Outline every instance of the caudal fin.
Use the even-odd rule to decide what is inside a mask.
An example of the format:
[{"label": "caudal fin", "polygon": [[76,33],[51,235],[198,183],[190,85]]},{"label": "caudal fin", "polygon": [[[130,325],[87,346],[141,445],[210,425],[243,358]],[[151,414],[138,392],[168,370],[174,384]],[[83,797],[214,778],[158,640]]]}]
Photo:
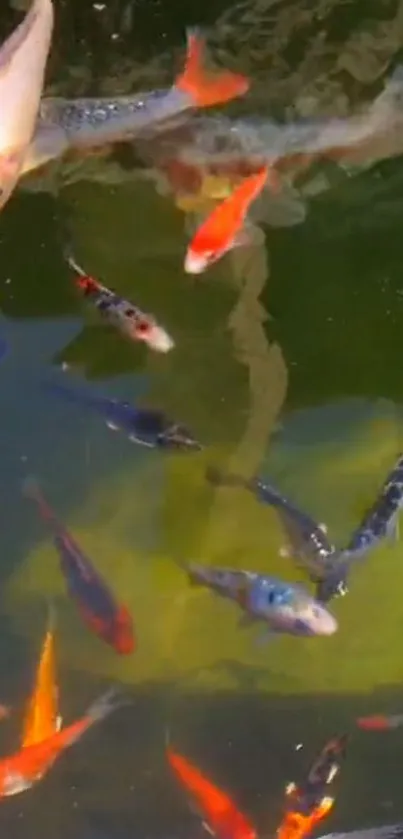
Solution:
[{"label": "caudal fin", "polygon": [[381,715],[374,715],[372,716],[362,717],[357,719],[356,722],[358,727],[364,730],[373,730],[382,731],[387,730],[391,727],[390,722],[387,716]]},{"label": "caudal fin", "polygon": [[203,66],[204,48],[204,40],[196,30],[187,30],[187,56],[184,71],[176,80],[176,88],[189,95],[195,107],[205,107],[229,101],[246,93],[249,88],[249,81],[245,76],[228,71],[219,71],[215,73],[207,73]]},{"label": "caudal fin", "polygon": [[90,717],[93,723],[100,721],[110,714],[112,712],[123,705],[130,704],[131,700],[119,694],[118,689],[112,688],[96,700],[88,709],[86,716]]}]

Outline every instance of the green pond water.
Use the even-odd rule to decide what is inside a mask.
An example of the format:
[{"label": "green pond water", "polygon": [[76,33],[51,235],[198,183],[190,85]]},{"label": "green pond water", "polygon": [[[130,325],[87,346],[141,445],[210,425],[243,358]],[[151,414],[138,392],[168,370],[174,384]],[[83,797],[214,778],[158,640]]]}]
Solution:
[{"label": "green pond water", "polygon": [[[350,595],[331,604],[340,626],[335,637],[303,640],[284,637],[262,648],[254,645],[254,630],[239,630],[237,609],[207,592],[190,588],[176,561],[186,559],[270,572],[289,580],[301,579],[290,561],[278,555],[284,540],[276,514],[239,490],[215,490],[204,481],[207,464],[265,475],[328,528],[331,538],[342,544],[372,501],[403,444],[403,313],[402,162],[398,156],[348,176],[335,167],[327,189],[308,201],[306,221],[294,227],[265,227],[266,244],[233,252],[196,282],[181,269],[188,237],[184,215],[144,177],[126,177],[113,156],[83,162],[77,178],[66,178],[66,163],[52,168],[36,186],[23,183],[0,219],[0,332],[9,343],[9,354],[0,367],[1,557],[0,655],[1,695],[17,712],[0,732],[4,754],[15,746],[21,710],[45,626],[47,597],[56,603],[58,656],[63,715],[72,720],[111,682],[121,685],[134,701],[73,749],[35,790],[5,802],[0,809],[0,835],[8,838],[118,839],[201,835],[201,829],[164,765],[164,744],[168,730],[176,746],[236,797],[266,837],[276,828],[284,783],[298,776],[330,735],[351,728],[357,714],[403,711],[403,553],[401,540],[381,546],[352,578]],[[357,102],[374,96],[399,58],[402,33],[399,4],[253,3],[232,8],[108,3],[104,17],[90,5],[65,1],[56,7],[59,15],[49,89],[67,95],[123,89],[131,64],[136,68],[138,88],[167,83],[188,22],[217,23],[212,35],[225,56],[238,37],[238,68],[252,73],[257,83],[248,105],[260,110],[276,99],[288,104],[318,78],[331,106],[333,85]],[[65,594],[56,554],[47,531],[20,490],[25,475],[35,474],[59,515],[134,614],[139,650],[130,658],[119,658],[84,628]],[[319,833],[396,821],[403,817],[401,789],[403,737],[399,730],[389,735],[353,735],[336,808]],[[39,385],[65,362],[76,379],[101,392],[159,408],[189,426],[206,447],[202,453],[182,456],[145,451],[104,427],[100,417],[46,395]],[[176,349],[162,357],[128,343],[93,319],[77,300],[63,256],[67,230],[77,258],[89,272],[158,317],[175,339]],[[2,31],[7,32],[15,18],[1,11]],[[284,44],[272,56],[281,25]],[[273,83],[264,96],[264,69]],[[317,47],[322,29],[326,48]]]}]

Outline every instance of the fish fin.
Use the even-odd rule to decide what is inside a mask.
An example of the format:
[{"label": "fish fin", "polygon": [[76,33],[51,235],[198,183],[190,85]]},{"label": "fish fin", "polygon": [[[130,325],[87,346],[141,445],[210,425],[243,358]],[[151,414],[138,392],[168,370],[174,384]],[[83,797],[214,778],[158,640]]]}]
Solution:
[{"label": "fish fin", "polygon": [[112,688],[96,700],[87,710],[87,715],[95,722],[104,718],[119,707],[120,707],[126,704],[130,704],[131,700],[127,697],[121,695],[118,688]]},{"label": "fish fin", "polygon": [[109,429],[113,431],[119,431],[119,427],[114,423],[108,420],[107,422],[106,420],[106,425],[108,428]]},{"label": "fish fin", "polygon": [[281,546],[278,552],[279,556],[282,558],[292,558],[293,555],[292,550],[289,546],[285,545]]},{"label": "fish fin", "polygon": [[55,728],[57,732],[60,731],[63,725],[63,719],[62,715],[58,714],[56,717],[55,726]]},{"label": "fish fin", "polygon": [[399,519],[397,515],[394,515],[388,524],[386,529],[387,533],[387,538],[392,544],[396,544],[399,540],[400,536],[400,532]]},{"label": "fish fin", "polygon": [[231,248],[244,247],[249,247],[264,244],[266,236],[261,228],[248,222],[247,221],[237,233],[232,242]]},{"label": "fish fin", "polygon": [[205,831],[211,836],[215,836],[215,833],[211,827],[208,823],[206,820],[202,821],[202,826]]},{"label": "fish fin", "polygon": [[321,531],[325,534],[329,533],[328,532],[328,528],[326,524],[326,523],[321,522],[318,526]]},{"label": "fish fin", "polygon": [[225,102],[242,95],[246,93],[249,88],[249,81],[245,76],[224,70],[213,74],[207,73],[203,67],[204,40],[198,31],[189,29],[187,33],[187,53],[184,71],[176,80],[175,87],[181,91],[189,95],[195,107],[205,107]]}]

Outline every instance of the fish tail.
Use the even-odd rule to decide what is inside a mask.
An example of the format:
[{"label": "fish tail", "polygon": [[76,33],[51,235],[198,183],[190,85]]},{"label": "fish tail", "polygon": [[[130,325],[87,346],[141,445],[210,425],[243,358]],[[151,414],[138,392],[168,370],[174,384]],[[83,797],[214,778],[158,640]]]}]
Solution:
[{"label": "fish tail", "polygon": [[78,264],[72,254],[68,250],[65,254],[67,262],[77,275],[76,279],[76,283],[77,287],[87,292],[96,291],[98,288],[98,284],[96,280],[85,272],[83,268]]},{"label": "fish tail", "polygon": [[93,702],[88,709],[86,715],[91,721],[91,723],[95,723],[103,719],[119,707],[129,703],[131,701],[126,697],[121,697],[117,688],[112,688]]},{"label": "fish tail", "polygon": [[177,79],[175,85],[177,89],[189,95],[195,107],[206,107],[225,102],[242,95],[246,93],[249,88],[249,81],[245,76],[224,70],[213,74],[207,73],[203,66],[203,60],[205,43],[203,38],[198,31],[188,29],[187,34],[187,56],[184,71]]}]

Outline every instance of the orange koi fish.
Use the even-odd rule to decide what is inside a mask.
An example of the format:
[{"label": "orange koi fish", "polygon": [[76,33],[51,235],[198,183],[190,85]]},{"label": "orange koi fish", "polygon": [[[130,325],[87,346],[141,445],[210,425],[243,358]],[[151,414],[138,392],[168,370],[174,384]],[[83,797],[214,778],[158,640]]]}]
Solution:
[{"label": "orange koi fish", "polygon": [[206,822],[207,827],[220,839],[256,839],[257,834],[255,828],[238,809],[229,796],[214,785],[193,765],[185,758],[168,747],[167,752],[167,757],[171,767],[184,787],[191,793],[197,806]]},{"label": "orange koi fish", "polygon": [[305,779],[298,785],[291,783],[286,787],[286,812],[276,834],[276,839],[302,839],[310,834],[318,822],[322,820],[329,812],[333,806],[335,798],[326,794],[338,774],[346,752],[347,736],[343,735],[331,739],[322,750],[310,769]]},{"label": "orange koi fish", "polygon": [[187,273],[196,274],[202,273],[207,267],[219,259],[232,248],[244,243],[243,226],[250,206],[262,190],[269,176],[274,177],[273,170],[268,166],[264,166],[259,172],[248,177],[237,186],[230,196],[217,205],[197,231],[187,251],[184,268]]},{"label": "orange koi fish", "polygon": [[27,704],[20,744],[23,749],[46,740],[61,729],[62,719],[58,714],[59,692],[56,680],[56,670],[53,619],[53,614],[51,614],[48,628],[45,636],[37,669],[34,687]]},{"label": "orange koi fish", "polygon": [[64,750],[80,739],[87,730],[95,723],[101,720],[121,704],[122,700],[117,699],[114,691],[109,691],[90,706],[85,715],[72,724],[62,728],[43,740],[22,748],[16,753],[0,760],[0,798],[16,795],[28,789],[41,779]]},{"label": "orange koi fish", "polygon": [[358,727],[364,730],[374,730],[379,731],[390,730],[398,727],[403,724],[403,714],[393,715],[388,716],[379,714],[379,715],[368,716],[359,718],[356,720]]}]

